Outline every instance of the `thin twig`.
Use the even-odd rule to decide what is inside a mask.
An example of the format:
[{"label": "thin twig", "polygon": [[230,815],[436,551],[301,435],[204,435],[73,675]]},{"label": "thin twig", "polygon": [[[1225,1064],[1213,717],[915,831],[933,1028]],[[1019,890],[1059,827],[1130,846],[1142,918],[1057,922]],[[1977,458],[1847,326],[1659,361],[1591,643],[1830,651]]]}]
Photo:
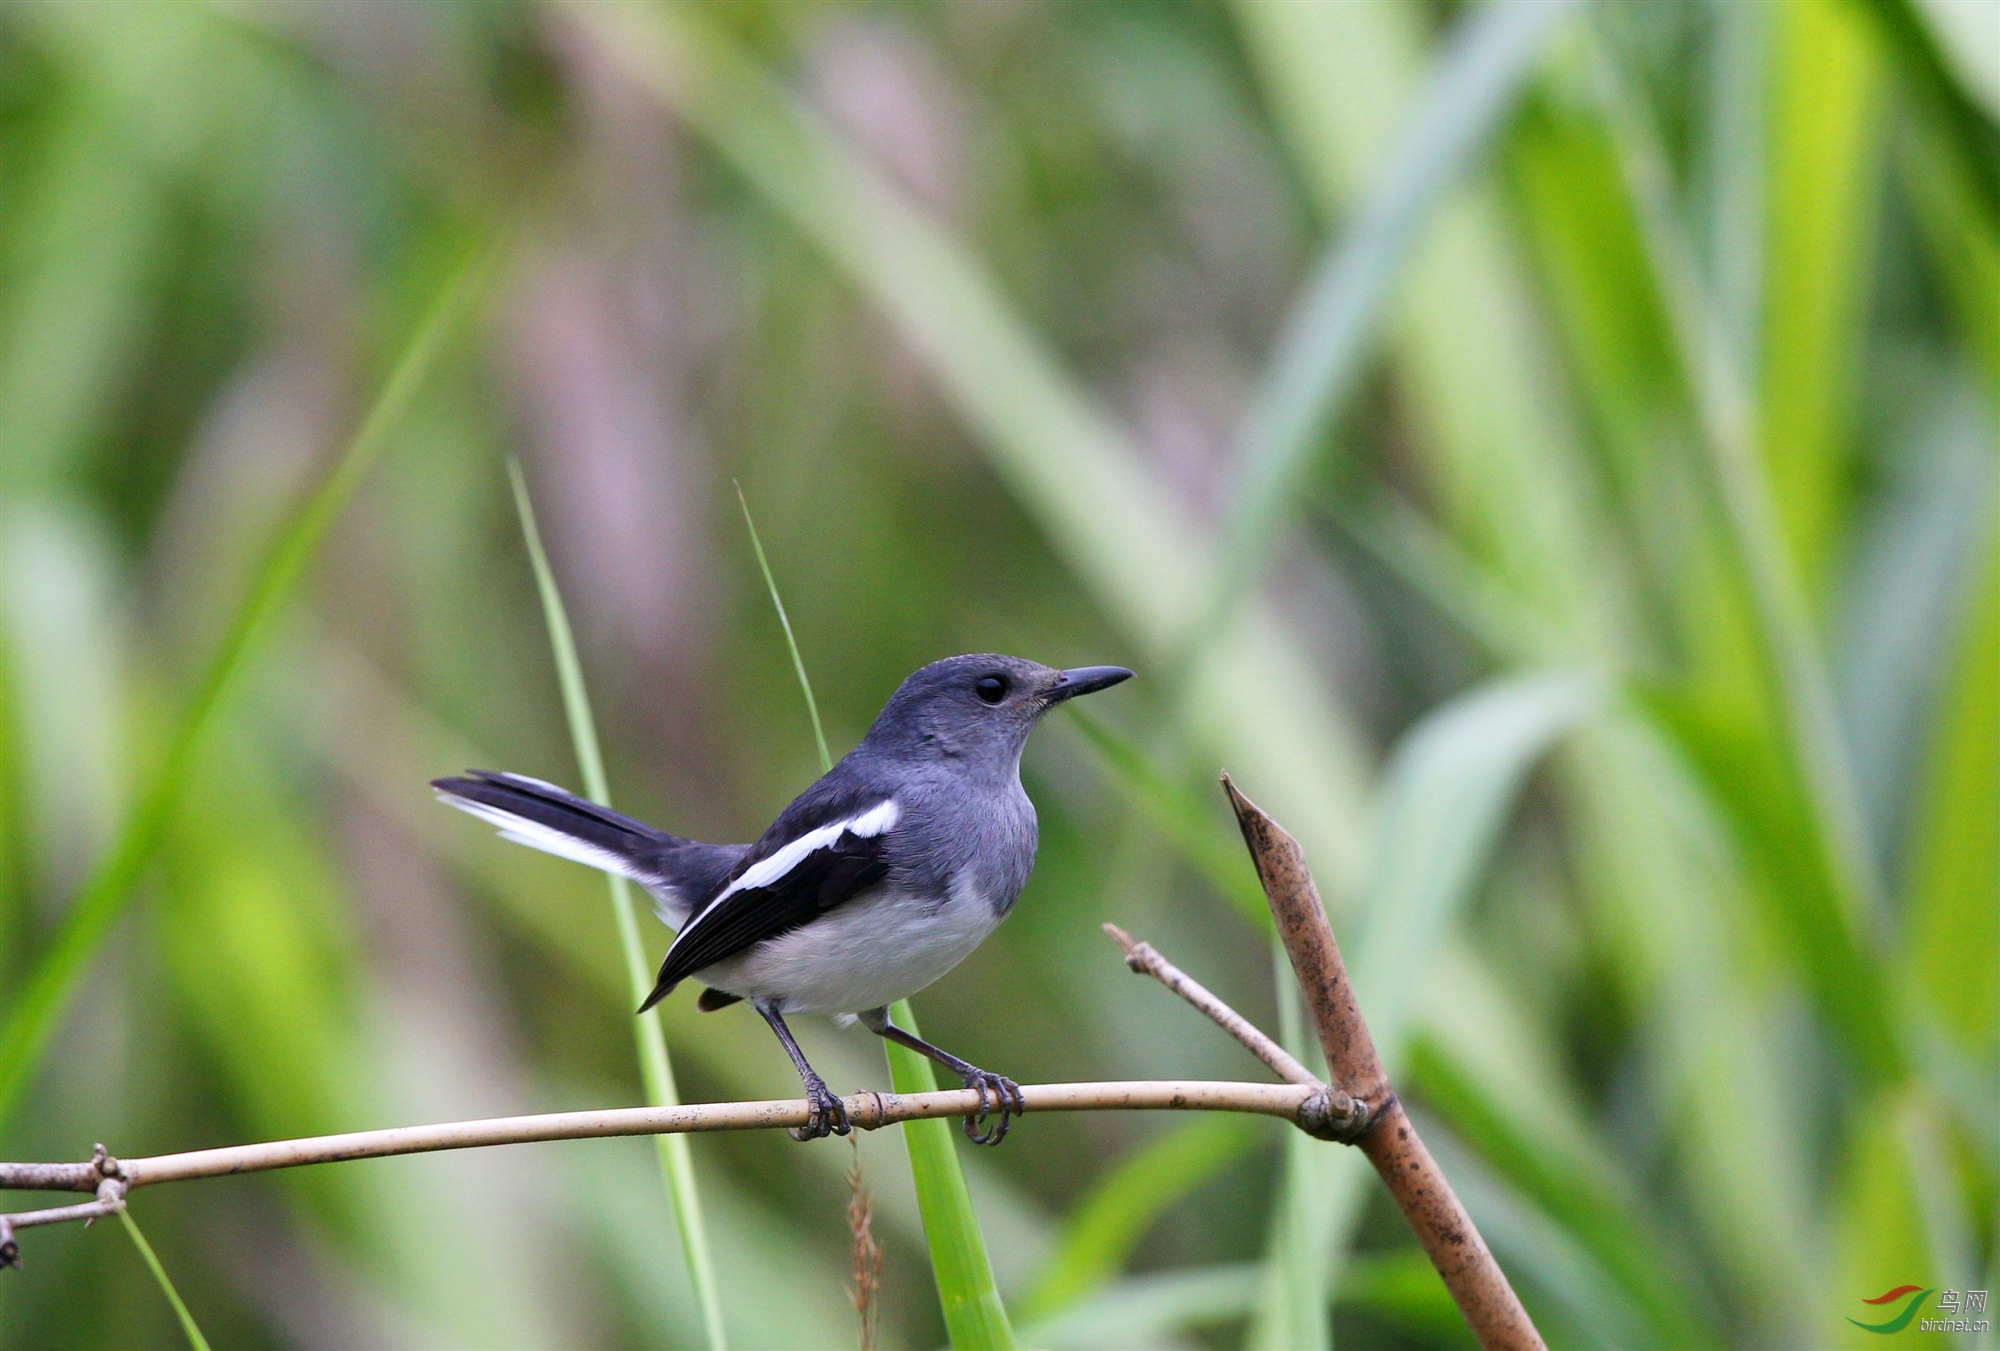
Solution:
[{"label": "thin twig", "polygon": [[1236,788],[1226,773],[1221,777],[1307,1004],[1336,1085],[1359,1099],[1367,1119],[1351,1139],[1367,1156],[1402,1211],[1482,1346],[1510,1351],[1545,1351],[1545,1344],[1470,1217],[1417,1134],[1387,1080],[1318,893],[1297,842]]},{"label": "thin twig", "polygon": [[1323,1086],[1317,1076],[1260,1029],[1164,957],[1149,943],[1134,939],[1116,924],[1106,923],[1101,927],[1124,951],[1127,966],[1136,973],[1151,975],[1210,1019],[1283,1078],[1295,1084]]},{"label": "thin twig", "polygon": [[[87,1226],[98,1220],[124,1211],[127,1185],[121,1177],[103,1175],[96,1187],[96,1199],[86,1202],[31,1211],[0,1215],[0,1269],[20,1266],[21,1262],[15,1230],[50,1224],[81,1221]],[[99,1158],[104,1157],[99,1145]]]}]

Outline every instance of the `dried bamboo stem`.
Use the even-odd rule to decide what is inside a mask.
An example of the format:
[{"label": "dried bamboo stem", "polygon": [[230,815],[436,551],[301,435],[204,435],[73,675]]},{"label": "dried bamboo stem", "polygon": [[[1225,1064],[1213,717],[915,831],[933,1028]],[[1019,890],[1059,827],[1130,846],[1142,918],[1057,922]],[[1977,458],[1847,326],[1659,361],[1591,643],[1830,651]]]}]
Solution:
[{"label": "dried bamboo stem", "polygon": [[1482,1346],[1492,1351],[1546,1351],[1545,1344],[1469,1215],[1419,1137],[1390,1085],[1357,1001],[1323,905],[1297,842],[1237,789],[1226,774],[1221,778],[1267,897],[1283,943],[1304,995],[1335,1084],[1358,1100],[1366,1115],[1351,1139],[1369,1159],[1405,1216]]}]

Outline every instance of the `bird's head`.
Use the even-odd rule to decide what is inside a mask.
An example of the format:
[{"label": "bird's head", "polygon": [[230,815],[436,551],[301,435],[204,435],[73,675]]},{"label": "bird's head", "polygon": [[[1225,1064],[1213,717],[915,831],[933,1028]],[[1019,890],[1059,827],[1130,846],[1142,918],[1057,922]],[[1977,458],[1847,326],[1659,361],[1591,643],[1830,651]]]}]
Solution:
[{"label": "bird's head", "polygon": [[1070,698],[1109,687],[1133,675],[1123,667],[1097,666],[1060,670],[1019,658],[996,654],[968,654],[932,662],[906,678],[879,715],[864,744],[963,759],[975,767],[989,763],[996,772],[1013,773],[1029,733],[1045,712]]}]

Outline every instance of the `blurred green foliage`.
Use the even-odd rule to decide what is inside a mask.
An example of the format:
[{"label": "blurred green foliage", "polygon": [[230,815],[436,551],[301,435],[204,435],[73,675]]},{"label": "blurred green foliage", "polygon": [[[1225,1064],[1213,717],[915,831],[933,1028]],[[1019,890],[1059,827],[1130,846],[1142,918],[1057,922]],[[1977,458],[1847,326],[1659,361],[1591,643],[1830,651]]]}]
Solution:
[{"label": "blurred green foliage", "polygon": [[[622,808],[694,836],[747,839],[816,771],[819,756],[729,481],[748,494],[837,755],[916,664],[963,649],[1134,665],[1142,679],[1039,736],[1024,769],[1044,822],[1036,879],[1007,928],[916,1006],[930,1036],[1025,1080],[1253,1075],[1239,1051],[1118,964],[1101,919],[1147,938],[1266,1026],[1298,1033],[1212,777],[1220,764],[1306,843],[1403,1095],[1550,1339],[1579,1346],[1840,1345],[1883,1289],[2000,1284],[2000,483],[2000,9],[1978,0],[1051,5],[15,4],[0,9],[0,1158],[140,1154],[287,1134],[638,1101],[625,971],[597,880],[432,807],[424,780],[474,764],[578,780],[504,462],[524,461]],[[700,1345],[703,1323],[647,1142],[604,1141],[382,1161],[140,1192],[134,1208],[189,1311],[215,1345]],[[959,1150],[1002,1297],[1028,1346],[1457,1346],[1466,1334],[1359,1159],[1258,1124],[1107,1116],[1031,1119],[998,1152]],[[689,1142],[732,1344],[848,1345],[845,1147],[747,1135]],[[173,1344],[180,1327],[133,1247],[105,1229],[33,1230],[24,1271],[0,1276],[0,1346]],[[884,1343],[936,1345],[946,1334],[898,1133],[860,1142],[885,1248]],[[673,1000],[662,1016],[684,1098],[787,1096],[793,1072],[754,1019]],[[838,1087],[887,1085],[872,1037],[812,1026],[805,1048]]]}]

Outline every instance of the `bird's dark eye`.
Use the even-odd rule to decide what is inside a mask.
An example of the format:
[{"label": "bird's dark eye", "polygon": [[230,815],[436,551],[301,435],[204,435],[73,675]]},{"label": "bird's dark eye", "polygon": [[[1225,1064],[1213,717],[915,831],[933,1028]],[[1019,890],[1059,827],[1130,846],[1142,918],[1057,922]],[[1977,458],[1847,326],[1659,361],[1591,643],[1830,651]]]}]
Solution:
[{"label": "bird's dark eye", "polygon": [[975,692],[982,701],[990,705],[998,704],[1007,695],[1009,688],[1009,682],[1006,677],[999,675],[988,675],[978,679],[974,685]]}]

